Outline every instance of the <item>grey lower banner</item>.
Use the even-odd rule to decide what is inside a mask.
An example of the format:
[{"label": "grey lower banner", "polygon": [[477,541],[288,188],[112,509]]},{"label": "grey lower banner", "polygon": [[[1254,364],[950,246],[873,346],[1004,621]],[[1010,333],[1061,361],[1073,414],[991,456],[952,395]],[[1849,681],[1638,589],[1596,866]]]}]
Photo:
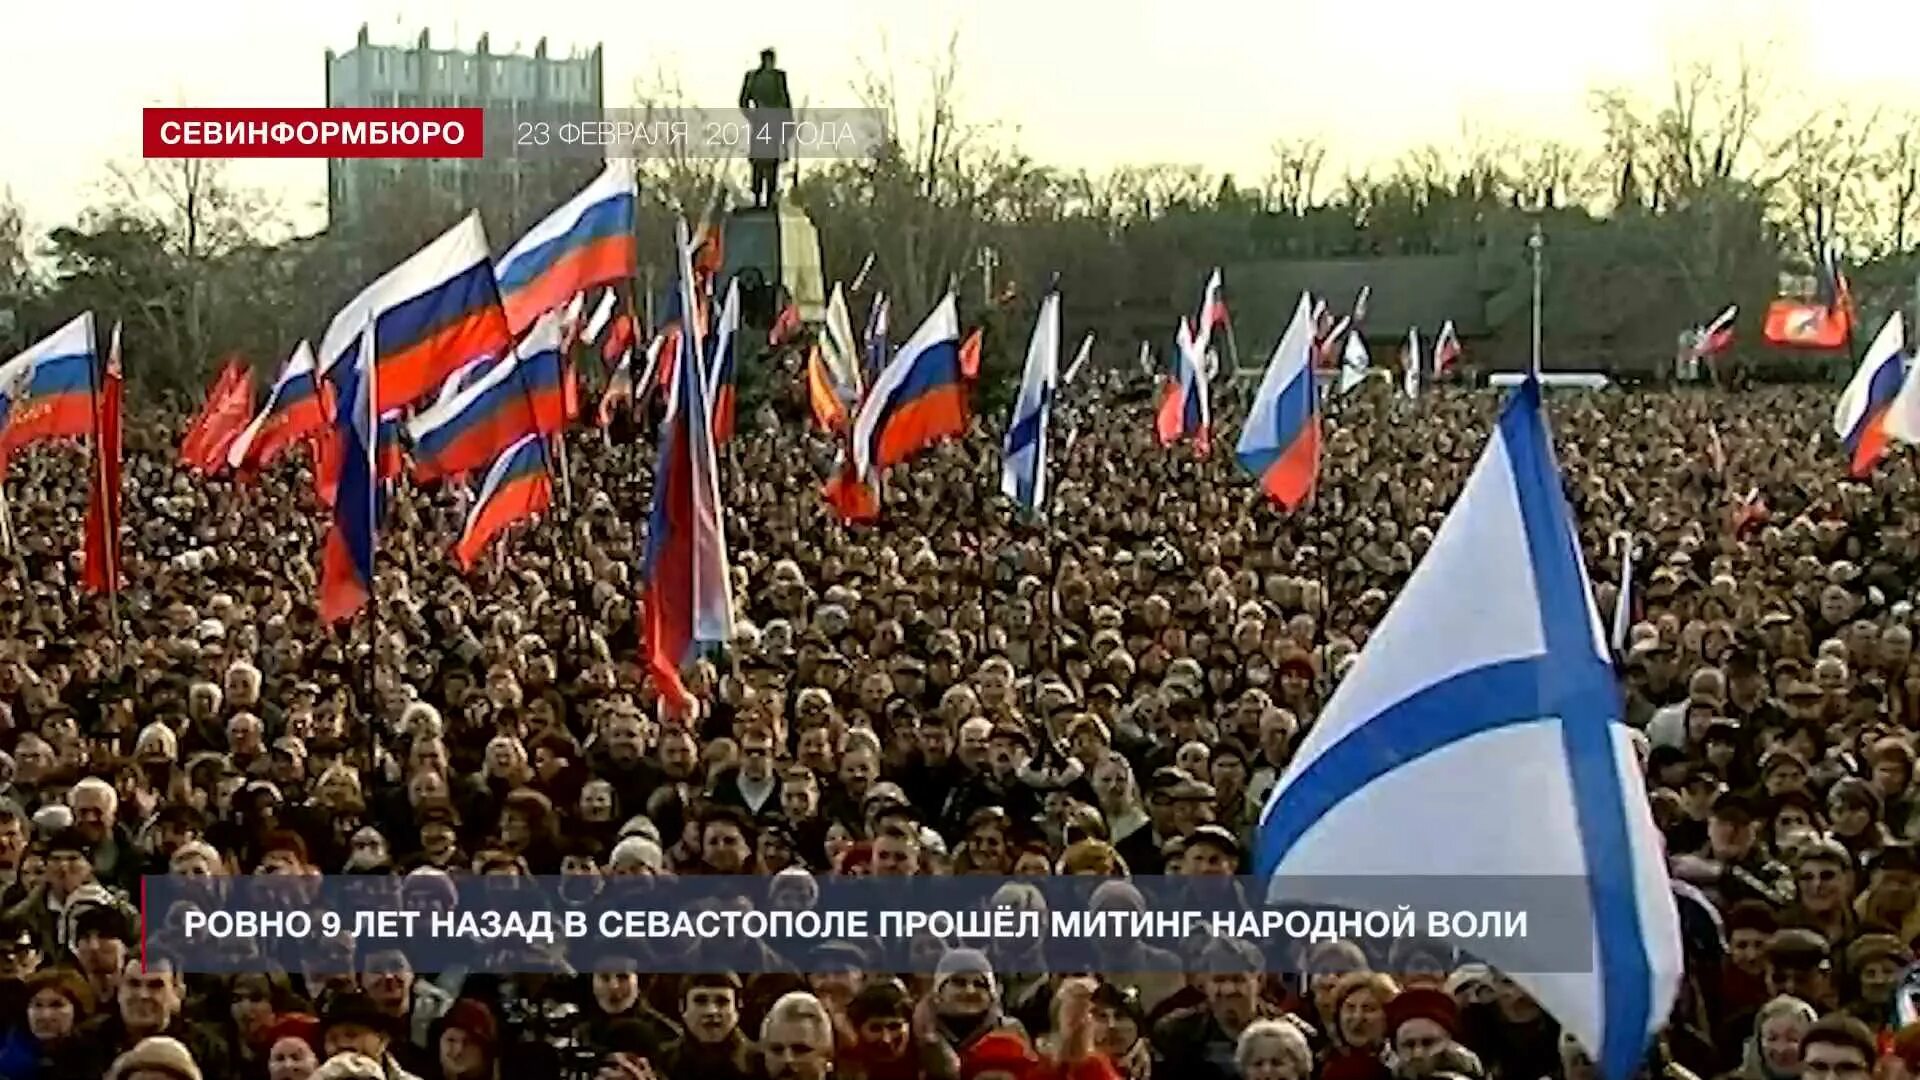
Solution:
[{"label": "grey lower banner", "polygon": [[489,160],[503,157],[602,160],[717,160],[870,159],[886,146],[888,136],[885,112],[870,108],[811,108],[780,110],[742,110],[735,108],[647,107],[621,109],[524,112],[489,107],[485,116],[484,153]]},{"label": "grey lower banner", "polygon": [[929,973],[951,947],[979,947],[1000,971],[1145,972],[1301,971],[1309,952],[1324,942],[1351,941],[1379,970],[1446,972],[1464,960],[1500,958],[1509,971],[1549,974],[1589,972],[1594,958],[1589,881],[1573,877],[1256,879],[1180,877],[918,878],[491,876],[456,877],[419,872],[398,876],[149,877],[143,882],[142,943],[149,961],[196,974],[277,969],[331,974],[357,970],[373,955],[400,953],[415,971],[579,972],[618,962],[645,971],[678,973],[861,970]]}]

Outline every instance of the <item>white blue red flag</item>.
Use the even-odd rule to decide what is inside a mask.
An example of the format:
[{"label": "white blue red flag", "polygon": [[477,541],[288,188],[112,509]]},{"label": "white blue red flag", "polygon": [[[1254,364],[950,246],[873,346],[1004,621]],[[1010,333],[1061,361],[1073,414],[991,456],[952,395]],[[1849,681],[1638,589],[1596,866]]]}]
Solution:
[{"label": "white blue red flag", "polygon": [[[1888,417],[1895,399],[1900,393],[1907,376],[1903,316],[1897,311],[1890,316],[1865,353],[1859,367],[1836,404],[1833,425],[1847,452],[1849,476],[1858,479],[1867,477],[1886,455],[1889,448]],[[1902,430],[1908,422],[1903,418]]]},{"label": "white blue red flag", "polygon": [[13,450],[31,443],[49,439],[89,437],[95,423],[94,382],[97,359],[94,316],[89,310],[0,366],[0,474]]},{"label": "white blue red flag", "polygon": [[1606,1080],[1627,1080],[1641,1070],[1650,1041],[1668,1019],[1683,968],[1678,915],[1630,729],[1622,722],[1620,696],[1536,382],[1530,378],[1505,402],[1492,437],[1429,550],[1332,696],[1266,803],[1256,834],[1254,868],[1272,903],[1352,904],[1357,893],[1443,877],[1479,879],[1490,909],[1520,881],[1561,881],[1577,897],[1555,913],[1583,930],[1574,963],[1548,961],[1551,934],[1447,939],[1510,977],[1592,1055]]},{"label": "white blue red flag", "polygon": [[1049,292],[1042,302],[1029,345],[1020,388],[1003,444],[1002,492],[1028,512],[1038,514],[1044,510],[1048,483],[1048,427],[1057,386],[1060,343],[1060,298],[1058,292]]},{"label": "white blue red flag", "polygon": [[423,483],[483,469],[517,439],[529,433],[552,435],[564,430],[566,415],[563,384],[562,332],[558,313],[550,311],[541,317],[505,360],[493,364],[474,382],[417,414],[408,424],[416,481]]},{"label": "white blue red flag", "polygon": [[598,177],[527,232],[499,261],[495,269],[507,324],[516,336],[526,331],[543,314],[566,305],[571,298],[591,288],[632,278],[636,264],[635,209],[638,191],[630,163],[612,159]]},{"label": "white blue red flag", "polygon": [[1192,438],[1196,452],[1204,456],[1210,449],[1210,402],[1208,378],[1203,355],[1187,320],[1183,317],[1176,331],[1172,368],[1163,388],[1156,416],[1156,432],[1161,445],[1169,446],[1183,438]]},{"label": "white blue red flag", "polygon": [[967,421],[967,390],[959,365],[959,332],[955,297],[948,292],[876,377],[853,422],[853,460],[857,477],[864,479],[903,461],[940,440],[964,434]]},{"label": "white blue red flag", "polygon": [[1275,350],[1253,400],[1236,449],[1238,463],[1258,480],[1264,493],[1289,511],[1300,508],[1312,495],[1317,475],[1321,443],[1318,393],[1314,377],[1315,329],[1310,297],[1302,293],[1294,315]]},{"label": "white blue red flag", "polygon": [[329,388],[317,376],[315,357],[308,342],[302,340],[283,365],[262,409],[228,448],[227,463],[242,475],[265,468],[287,448],[301,440],[323,432],[329,423],[332,410],[328,395]]},{"label": "white blue red flag", "polygon": [[708,362],[706,366],[708,382],[707,395],[711,415],[710,426],[716,446],[723,446],[733,437],[735,426],[737,363],[741,325],[741,315],[739,285],[737,277],[730,282],[711,336]]},{"label": "white blue red flag", "polygon": [[493,539],[517,522],[530,519],[551,508],[552,481],[541,436],[531,434],[522,437],[507,447],[489,468],[475,502],[469,511],[461,536],[454,546],[455,558],[466,572],[472,571]]},{"label": "white blue red flag", "polygon": [[[643,656],[661,694],[684,711],[692,702],[679,671],[699,650],[731,639],[733,621],[727,553],[720,502],[717,465],[705,384],[698,359],[702,345],[699,320],[685,320],[661,431],[644,568]],[[691,242],[684,221],[677,224],[682,311],[694,310]]]},{"label": "white blue red flag", "polygon": [[350,358],[333,374],[340,396],[331,438],[337,451],[338,475],[334,487],[331,526],[324,542],[319,579],[319,609],[322,620],[329,623],[354,616],[372,598],[379,498],[377,401],[379,396],[376,325],[369,317]]},{"label": "white blue red flag", "polygon": [[513,342],[501,303],[484,229],[477,210],[364,289],[333,318],[317,355],[321,375],[332,377],[343,365],[350,368],[367,322],[373,320],[380,354],[377,365],[378,413],[410,405],[433,393],[450,375],[477,358],[505,355]]}]

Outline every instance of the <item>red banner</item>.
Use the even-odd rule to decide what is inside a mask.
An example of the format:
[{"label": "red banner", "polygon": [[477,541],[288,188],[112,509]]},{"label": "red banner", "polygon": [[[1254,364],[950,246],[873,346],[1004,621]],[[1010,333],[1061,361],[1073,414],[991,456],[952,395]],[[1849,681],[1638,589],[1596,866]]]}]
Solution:
[{"label": "red banner", "polygon": [[143,109],[143,155],[148,158],[480,158],[484,156],[484,109],[476,108],[153,108]]}]

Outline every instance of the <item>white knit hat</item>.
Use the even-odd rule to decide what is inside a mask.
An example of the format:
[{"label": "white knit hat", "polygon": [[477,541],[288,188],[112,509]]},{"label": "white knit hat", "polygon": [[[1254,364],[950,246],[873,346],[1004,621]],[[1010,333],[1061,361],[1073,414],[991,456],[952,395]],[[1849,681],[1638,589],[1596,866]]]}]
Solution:
[{"label": "white knit hat", "polygon": [[183,1080],[203,1080],[202,1071],[185,1045],[172,1037],[156,1036],[143,1039],[131,1049],[119,1056],[107,1074],[106,1080],[120,1080],[142,1070],[166,1072]]}]

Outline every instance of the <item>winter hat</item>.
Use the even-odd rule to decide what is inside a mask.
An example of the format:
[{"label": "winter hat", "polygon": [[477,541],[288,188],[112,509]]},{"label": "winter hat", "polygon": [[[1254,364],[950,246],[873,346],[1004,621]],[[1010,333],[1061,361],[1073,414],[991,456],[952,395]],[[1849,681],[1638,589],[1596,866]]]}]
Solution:
[{"label": "winter hat", "polygon": [[172,1037],[156,1036],[143,1039],[131,1049],[116,1059],[107,1075],[106,1080],[122,1080],[141,1070],[162,1072],[182,1080],[203,1080],[202,1071],[185,1045]]},{"label": "winter hat", "polygon": [[481,1045],[490,1056],[498,1045],[498,1025],[491,1011],[481,1002],[471,998],[462,998],[455,1002],[440,1020],[441,1030],[454,1029],[461,1031]]},{"label": "winter hat", "polygon": [[999,991],[991,963],[985,954],[979,950],[970,948],[959,948],[949,950],[943,954],[937,964],[933,984],[934,990],[937,994],[947,980],[958,974],[971,973],[984,975],[988,981],[990,993],[997,996]]},{"label": "winter hat", "polygon": [[1459,1038],[1460,1018],[1459,1008],[1453,997],[1444,991],[1425,987],[1405,990],[1394,996],[1385,1006],[1389,1038],[1405,1023],[1417,1019],[1430,1020],[1455,1038]]},{"label": "winter hat", "polygon": [[383,1064],[358,1052],[344,1052],[329,1058],[308,1080],[386,1080],[386,1072]]}]

